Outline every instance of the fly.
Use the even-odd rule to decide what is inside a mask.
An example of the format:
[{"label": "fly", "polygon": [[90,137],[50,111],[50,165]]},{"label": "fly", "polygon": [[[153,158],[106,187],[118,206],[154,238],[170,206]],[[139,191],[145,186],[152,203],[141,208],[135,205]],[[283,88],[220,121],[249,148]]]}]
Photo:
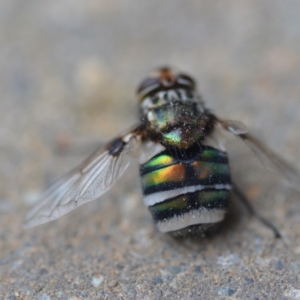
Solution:
[{"label": "fly", "polygon": [[248,145],[254,152],[296,187],[300,181],[300,174],[283,159],[260,141],[249,133],[245,125],[238,121],[220,119],[207,108],[197,91],[195,81],[188,75],[174,72],[171,68],[164,67],[157,70],[142,82],[136,92],[139,103],[139,122],[130,129],[107,144],[103,149],[99,149],[78,166],[60,179],[42,195],[42,201],[26,216],[25,227],[30,227],[51,221],[58,218],[83,204],[97,199],[112,187],[125,171],[133,160],[139,159],[141,183],[144,202],[148,208],[159,230],[176,236],[191,233],[205,233],[213,228],[224,219],[228,210],[229,198],[231,191],[235,192],[251,213],[272,230],[277,238],[281,235],[274,226],[255,211],[231,178],[227,154],[218,136],[219,132],[226,131],[238,137]]}]

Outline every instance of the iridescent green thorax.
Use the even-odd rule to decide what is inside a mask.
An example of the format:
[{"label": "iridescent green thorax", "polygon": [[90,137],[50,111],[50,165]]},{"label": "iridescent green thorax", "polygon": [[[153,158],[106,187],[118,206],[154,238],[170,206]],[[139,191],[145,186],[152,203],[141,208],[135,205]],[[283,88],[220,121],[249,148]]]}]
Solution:
[{"label": "iridescent green thorax", "polygon": [[162,145],[186,149],[190,147],[204,138],[207,133],[210,122],[209,118],[201,104],[193,101],[173,101],[166,104],[149,109],[147,112],[148,127],[151,132],[161,136],[162,141]]}]

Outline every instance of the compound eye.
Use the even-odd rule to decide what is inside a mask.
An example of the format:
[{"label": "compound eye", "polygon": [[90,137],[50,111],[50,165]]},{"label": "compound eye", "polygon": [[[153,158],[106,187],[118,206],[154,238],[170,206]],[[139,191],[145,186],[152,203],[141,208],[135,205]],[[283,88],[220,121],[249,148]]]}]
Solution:
[{"label": "compound eye", "polygon": [[140,99],[144,98],[144,97],[160,87],[160,80],[156,77],[151,77],[147,78],[142,82],[138,88],[137,93],[139,95]]},{"label": "compound eye", "polygon": [[195,89],[195,82],[190,76],[183,74],[178,74],[177,79],[177,83],[182,86],[186,86],[186,87],[191,89]]}]

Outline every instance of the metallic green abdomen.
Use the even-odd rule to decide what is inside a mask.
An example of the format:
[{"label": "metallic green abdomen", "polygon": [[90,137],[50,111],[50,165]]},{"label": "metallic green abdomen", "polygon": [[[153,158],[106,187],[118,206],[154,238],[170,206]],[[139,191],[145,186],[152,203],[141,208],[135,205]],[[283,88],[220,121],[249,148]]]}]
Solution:
[{"label": "metallic green abdomen", "polygon": [[204,223],[206,228],[208,224],[213,224],[222,220],[227,209],[229,192],[231,187],[230,175],[227,154],[214,148],[202,145],[201,148],[197,147],[177,154],[169,151],[163,151],[152,158],[140,167],[140,171],[145,204],[148,206],[151,213],[160,230],[164,232],[172,232],[196,226],[200,229]]}]

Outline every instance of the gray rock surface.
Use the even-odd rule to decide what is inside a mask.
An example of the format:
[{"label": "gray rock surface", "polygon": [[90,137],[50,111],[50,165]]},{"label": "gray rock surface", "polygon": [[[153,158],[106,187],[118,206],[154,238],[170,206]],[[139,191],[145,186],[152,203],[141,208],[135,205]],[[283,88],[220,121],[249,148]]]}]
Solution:
[{"label": "gray rock surface", "polygon": [[256,134],[299,169],[300,134],[300,2],[295,0],[281,1],[277,0],[245,1],[230,0],[200,1],[134,1],[0,0],[0,258],[0,300],[39,299],[300,299],[300,195],[282,181],[280,176],[266,170],[244,146],[232,137],[228,146],[234,177],[259,212],[279,227],[285,240],[275,240],[272,233],[257,220],[250,217],[236,199],[232,198],[232,210],[218,235],[213,238],[176,241],[158,233],[141,199],[137,165],[132,168],[113,189],[98,201],[86,205],[54,222],[27,230],[22,229],[22,220],[30,205],[37,201],[39,194],[56,178],[74,166],[92,151],[97,144],[105,142],[135,122],[137,109],[134,92],[137,85],[149,70],[157,66],[169,64],[194,75],[207,105],[226,118],[241,120]]}]

